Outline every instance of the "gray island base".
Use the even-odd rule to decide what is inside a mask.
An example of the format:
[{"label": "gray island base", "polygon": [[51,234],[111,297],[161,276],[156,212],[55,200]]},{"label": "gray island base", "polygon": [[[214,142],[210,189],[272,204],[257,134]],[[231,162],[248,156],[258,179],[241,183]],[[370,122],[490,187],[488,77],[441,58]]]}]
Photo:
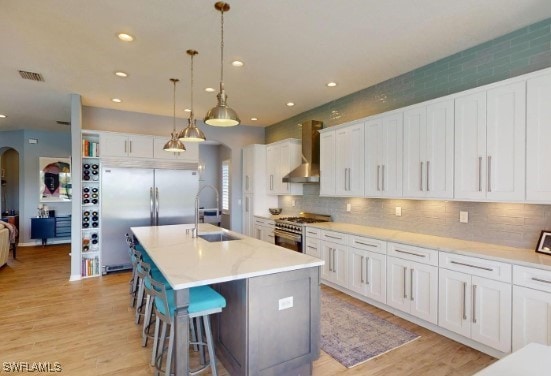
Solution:
[{"label": "gray island base", "polygon": [[319,267],[303,269],[232,281],[216,285],[216,289],[227,299],[227,306],[221,313],[214,316],[213,326],[216,345],[216,355],[231,375],[312,375],[312,361],[319,359],[320,319],[320,300]]}]

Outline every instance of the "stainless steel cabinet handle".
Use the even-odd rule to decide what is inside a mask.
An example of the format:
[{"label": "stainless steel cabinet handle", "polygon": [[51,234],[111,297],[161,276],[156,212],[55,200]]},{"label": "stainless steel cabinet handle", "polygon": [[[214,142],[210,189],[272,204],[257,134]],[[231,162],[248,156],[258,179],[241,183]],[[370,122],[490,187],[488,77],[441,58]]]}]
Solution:
[{"label": "stainless steel cabinet handle", "polygon": [[487,160],[487,188],[488,192],[491,192],[491,161],[492,157],[488,155]]},{"label": "stainless steel cabinet handle", "polygon": [[249,199],[250,198],[246,197],[245,202],[245,210],[248,214],[249,210]]},{"label": "stainless steel cabinet handle", "polygon": [[462,306],[463,316],[463,320],[467,320],[466,307],[466,293],[467,283],[465,282],[463,282],[463,301]]},{"label": "stainless steel cabinet handle", "polygon": [[[153,193],[153,189],[154,188],[150,187],[150,225],[154,225],[154,202]],[[125,143],[126,145],[126,142]]]},{"label": "stainless steel cabinet handle", "polygon": [[405,251],[399,249],[395,249],[394,251],[400,253],[411,255],[424,258],[427,256],[425,255],[419,254],[411,252]]},{"label": "stainless steel cabinet handle", "polygon": [[430,161],[426,161],[426,191],[430,191],[429,185],[429,181],[430,165]]},{"label": "stainless steel cabinet handle", "polygon": [[407,273],[407,269],[405,266],[403,269],[403,292],[404,290],[403,298],[407,299],[406,285]]},{"label": "stainless steel cabinet handle", "polygon": [[482,157],[479,157],[478,164],[478,169],[479,191],[482,191],[482,183],[481,179],[482,175],[481,176],[482,161]]},{"label": "stainless steel cabinet handle", "polygon": [[271,190],[275,189],[273,187],[273,175],[270,175],[270,190]]},{"label": "stainless steel cabinet handle", "polygon": [[347,173],[348,169],[346,167],[344,170],[344,190],[346,191],[348,190],[347,185]]},{"label": "stainless steel cabinet handle", "polygon": [[307,231],[307,234],[316,235],[317,235],[317,232],[315,232]]},{"label": "stainless steel cabinet handle", "polygon": [[385,189],[385,165],[382,165],[382,189],[380,190],[384,191]]},{"label": "stainless steel cabinet handle", "polygon": [[371,247],[377,248],[378,246],[379,245],[375,245],[362,242],[358,241],[355,241],[356,244],[358,244]]},{"label": "stainless steel cabinet handle", "polygon": [[131,155],[132,151],[132,142],[130,139],[129,144],[129,152]]},{"label": "stainless steel cabinet handle", "polygon": [[377,191],[380,191],[380,182],[379,184],[380,178],[380,165],[377,165]]},{"label": "stainless steel cabinet handle", "polygon": [[414,288],[413,284],[414,282],[414,268],[410,269],[410,300],[413,301],[414,299],[413,292]]},{"label": "stainless steel cabinet handle", "polygon": [[474,323],[478,322],[476,320],[476,292],[477,286],[473,284],[472,289],[473,293],[472,300],[472,322]]},{"label": "stainless steel cabinet handle", "polygon": [[335,265],[335,256],[336,250],[337,249],[333,248],[333,272],[336,272]]},{"label": "stainless steel cabinet handle", "polygon": [[551,281],[546,280],[535,277],[530,278],[534,281],[545,283],[551,284]]},{"label": "stainless steel cabinet handle", "polygon": [[365,270],[366,268],[366,275],[365,280],[367,285],[371,284],[370,283],[369,268],[369,262],[370,258],[368,257],[366,257]]},{"label": "stainless steel cabinet handle", "polygon": [[469,267],[484,270],[489,271],[493,271],[493,269],[491,268],[478,266],[465,263],[454,261],[450,261],[451,264],[454,264]]},{"label": "stainless steel cabinet handle", "polygon": [[332,269],[332,248],[329,247],[328,249],[329,253],[329,270],[330,272],[334,271]]},{"label": "stainless steel cabinet handle", "polygon": [[312,246],[307,246],[307,248],[315,250],[317,250],[317,248]]},{"label": "stainless steel cabinet handle", "polygon": [[155,197],[155,225],[158,226],[159,224],[159,190],[160,189],[156,188]]},{"label": "stainless steel cabinet handle", "polygon": [[334,239],[343,240],[341,239],[343,238],[334,236],[328,235],[327,234],[323,236],[325,236],[325,237]]},{"label": "stainless steel cabinet handle", "polygon": [[363,270],[364,266],[363,259],[364,261],[364,256],[361,256],[360,268],[361,282],[362,283],[364,283],[364,279],[363,274],[364,276]]},{"label": "stainless steel cabinet handle", "polygon": [[351,189],[351,168],[346,169],[348,170],[348,180],[347,178],[348,184],[348,191],[352,190]]},{"label": "stainless steel cabinet handle", "polygon": [[124,151],[126,154],[128,152],[127,147],[127,142],[129,141],[125,140]]},{"label": "stainless steel cabinet handle", "polygon": [[419,183],[419,187],[420,191],[423,191],[423,163],[421,160],[420,164],[420,168]]},{"label": "stainless steel cabinet handle", "polygon": [[246,190],[249,190],[249,177],[250,176],[246,175]]}]

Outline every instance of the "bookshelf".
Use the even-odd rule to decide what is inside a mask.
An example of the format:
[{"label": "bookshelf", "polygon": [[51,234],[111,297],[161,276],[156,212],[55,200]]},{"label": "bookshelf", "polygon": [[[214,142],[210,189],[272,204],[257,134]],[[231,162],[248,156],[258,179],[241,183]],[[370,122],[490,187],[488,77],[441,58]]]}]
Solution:
[{"label": "bookshelf", "polygon": [[101,174],[100,165],[99,133],[82,132],[82,153],[81,157],[82,163],[81,221],[81,275],[83,278],[100,276],[102,271],[101,262],[100,211],[101,189],[100,178]]}]

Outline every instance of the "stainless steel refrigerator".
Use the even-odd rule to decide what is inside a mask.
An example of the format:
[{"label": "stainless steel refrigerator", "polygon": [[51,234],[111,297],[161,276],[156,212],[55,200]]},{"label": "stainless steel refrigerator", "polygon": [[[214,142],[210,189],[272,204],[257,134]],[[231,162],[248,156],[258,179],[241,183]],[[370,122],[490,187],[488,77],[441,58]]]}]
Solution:
[{"label": "stainless steel refrigerator", "polygon": [[101,173],[101,246],[102,252],[101,259],[104,273],[132,268],[124,235],[130,232],[130,227],[194,223],[194,208],[195,196],[198,190],[198,171],[163,169],[152,169],[117,167],[103,167]]}]

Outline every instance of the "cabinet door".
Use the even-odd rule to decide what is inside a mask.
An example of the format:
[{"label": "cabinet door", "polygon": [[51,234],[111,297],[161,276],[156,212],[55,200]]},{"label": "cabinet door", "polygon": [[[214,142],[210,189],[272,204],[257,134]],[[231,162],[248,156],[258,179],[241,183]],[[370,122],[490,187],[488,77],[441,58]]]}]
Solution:
[{"label": "cabinet door", "polygon": [[276,194],[289,194],[291,187],[290,188],[291,183],[286,183],[282,181],[283,176],[287,175],[295,166],[292,167],[292,160],[294,156],[289,143],[285,143],[278,145],[276,156],[278,165],[276,170],[274,186],[276,187]]},{"label": "cabinet door", "polygon": [[262,240],[263,240],[271,244],[275,244],[275,241],[274,228],[269,226],[264,226],[262,234]]},{"label": "cabinet door", "polygon": [[426,119],[426,129],[424,140],[421,144],[421,151],[424,151],[424,166],[425,171],[424,182],[424,187],[426,191],[426,196],[432,198],[453,198],[454,160],[454,105],[453,100],[449,100],[428,105],[426,110],[427,114]]},{"label": "cabinet door", "polygon": [[408,277],[407,275],[410,262],[392,257],[387,257],[387,304],[402,311],[406,312],[410,312],[410,302],[408,293],[409,291]]},{"label": "cabinet door", "polygon": [[425,154],[427,141],[426,126],[426,106],[421,106],[404,112],[404,147],[403,180],[403,193],[404,197],[425,197],[426,182],[424,177],[426,173],[426,161]]},{"label": "cabinet door", "polygon": [[411,303],[410,314],[437,325],[438,309],[438,267],[416,263],[412,263],[409,270],[410,284],[410,289],[409,298]]},{"label": "cabinet door", "polygon": [[379,118],[365,122],[365,157],[365,196],[372,197],[382,197],[383,194],[381,190],[381,175],[382,131],[382,120]]},{"label": "cabinet door", "polygon": [[333,248],[334,244],[326,242],[321,242],[320,244],[321,248],[321,252],[322,258],[325,262],[322,268],[321,278],[328,281],[334,282],[334,273]]},{"label": "cabinet door", "polygon": [[345,247],[334,243],[322,241],[321,244],[322,253],[325,264],[322,270],[322,278],[347,288],[347,253]]},{"label": "cabinet door", "polygon": [[525,194],[525,159],[526,105],[525,82],[523,81],[492,89],[487,92],[487,131],[486,184],[487,198],[497,200],[524,200]]},{"label": "cabinet door", "polygon": [[254,212],[252,195],[246,194],[243,198],[243,233],[248,236],[254,236],[254,218],[253,214]]},{"label": "cabinet door", "polygon": [[153,158],[153,139],[151,136],[133,135],[129,135],[128,140],[128,156],[136,158]]},{"label": "cabinet door", "polygon": [[526,152],[527,156],[526,193],[526,200],[534,202],[551,202],[551,165],[549,157],[549,140],[551,140],[551,128],[550,124],[551,114],[551,73],[543,76],[534,78],[527,81],[527,147]]},{"label": "cabinet door", "polygon": [[467,274],[440,268],[439,273],[439,292],[438,325],[453,332],[457,333],[466,337],[470,337],[471,331],[470,321],[471,313],[471,304],[472,300],[471,293],[471,276]]},{"label": "cabinet door", "polygon": [[476,341],[499,350],[507,353],[511,351],[511,313],[512,293],[510,284],[473,276],[472,279],[472,317],[471,338]]},{"label": "cabinet door", "polygon": [[403,149],[403,113],[388,115],[382,119],[382,139],[381,148],[382,155],[381,172],[381,190],[385,197],[402,197],[402,181]]},{"label": "cabinet door", "polygon": [[481,199],[485,198],[486,185],[486,165],[485,161],[486,153],[486,92],[478,92],[455,99],[455,176],[454,180],[455,190],[455,198],[468,199]]},{"label": "cabinet door", "polygon": [[366,296],[370,298],[386,304],[386,255],[372,252],[368,252],[366,272],[365,278],[367,286]]},{"label": "cabinet door", "polygon": [[546,345],[551,345],[551,294],[546,292],[534,290],[528,288],[517,286],[513,286],[513,303],[512,348],[513,352],[523,347],[529,343],[534,342]]},{"label": "cabinet door", "polygon": [[255,223],[254,226],[254,238],[258,239],[259,240],[264,240],[263,232],[264,234],[263,228],[262,226]]},{"label": "cabinet door", "polygon": [[128,156],[129,150],[128,138],[127,135],[115,134],[101,134],[100,137],[101,157],[123,157]]},{"label": "cabinet door", "polygon": [[253,178],[253,173],[254,165],[253,161],[254,157],[254,150],[252,146],[250,146],[242,149],[243,173],[243,177],[242,186],[245,193],[254,193]]},{"label": "cabinet door", "polygon": [[328,131],[320,134],[320,195],[325,196],[331,196],[335,194],[335,131]]},{"label": "cabinet door", "polygon": [[348,138],[349,134],[346,128],[342,129],[337,129],[335,133],[335,191],[336,195],[348,195],[348,172],[349,156],[350,150],[348,150]]},{"label": "cabinet door", "polygon": [[364,124],[360,123],[355,125],[336,130],[335,135],[335,176],[336,186],[335,190],[337,195],[360,197],[364,195]]},{"label": "cabinet door", "polygon": [[277,180],[276,182],[278,171],[278,158],[279,150],[277,145],[272,145],[267,147],[266,160],[266,173],[267,193],[272,194],[277,194]]},{"label": "cabinet door", "polygon": [[365,251],[353,248],[350,248],[348,257],[349,261],[348,274],[348,288],[351,290],[363,295],[367,295],[368,286],[367,271],[369,260],[369,256],[367,251]]}]

